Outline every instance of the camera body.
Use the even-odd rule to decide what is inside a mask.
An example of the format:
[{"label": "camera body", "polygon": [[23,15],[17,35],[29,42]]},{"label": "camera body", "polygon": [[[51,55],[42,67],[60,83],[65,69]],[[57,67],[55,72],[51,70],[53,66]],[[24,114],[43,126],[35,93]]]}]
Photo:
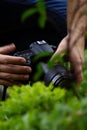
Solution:
[{"label": "camera body", "polygon": [[[32,72],[30,77],[29,82],[42,81],[44,82],[46,86],[47,86],[52,82],[55,88],[56,87],[58,86],[63,87],[68,87],[66,88],[70,87],[71,82],[73,81],[73,77],[71,73],[63,66],[59,65],[61,64],[55,64],[51,69],[47,64],[50,58],[54,52],[54,49],[57,47],[48,44],[48,43],[43,40],[41,41],[37,41],[30,44],[28,49],[23,51],[17,52],[13,55],[16,56],[20,56],[25,58],[26,60],[26,64],[27,66],[31,66],[32,68]],[[36,71],[36,67],[39,63],[40,64],[42,72],[41,76],[36,80],[33,78],[35,73],[39,73],[37,72]]]}]

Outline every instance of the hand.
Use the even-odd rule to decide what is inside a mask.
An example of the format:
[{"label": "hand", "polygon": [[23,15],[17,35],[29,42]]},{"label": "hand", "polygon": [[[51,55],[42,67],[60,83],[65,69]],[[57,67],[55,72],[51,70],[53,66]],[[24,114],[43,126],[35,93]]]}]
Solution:
[{"label": "hand", "polygon": [[10,86],[15,85],[13,84],[21,85],[21,82],[19,81],[25,81],[29,79],[29,73],[31,72],[31,68],[27,66],[25,66],[26,60],[24,58],[20,57],[13,56],[7,55],[8,53],[13,52],[16,48],[14,44],[13,43],[2,47],[0,47],[0,83],[1,85]]},{"label": "hand", "polygon": [[75,39],[77,38],[76,35],[72,35],[70,38],[68,34],[60,43],[56,51],[53,56],[53,57],[63,51],[66,50],[68,54],[70,63],[71,63],[71,70],[76,80],[76,83],[79,84],[81,83],[83,78],[82,69],[84,61],[84,39],[85,38],[81,37],[77,40]]}]

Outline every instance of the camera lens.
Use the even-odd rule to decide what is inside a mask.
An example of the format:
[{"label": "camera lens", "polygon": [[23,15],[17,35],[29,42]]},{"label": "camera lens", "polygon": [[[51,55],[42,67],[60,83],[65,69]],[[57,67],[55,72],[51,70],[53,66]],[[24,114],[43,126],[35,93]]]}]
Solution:
[{"label": "camera lens", "polygon": [[56,65],[53,69],[49,69],[49,71],[45,74],[44,79],[44,81],[47,87],[51,82],[54,86],[54,87],[58,87],[59,86],[65,88],[63,87],[67,88],[71,86],[70,85],[72,81],[73,77],[72,79],[72,75],[65,67],[58,65]]}]

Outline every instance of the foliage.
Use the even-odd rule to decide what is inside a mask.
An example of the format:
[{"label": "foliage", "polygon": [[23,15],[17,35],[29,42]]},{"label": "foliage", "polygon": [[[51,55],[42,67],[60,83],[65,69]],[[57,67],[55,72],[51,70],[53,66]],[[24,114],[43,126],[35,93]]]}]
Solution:
[{"label": "foliage", "polygon": [[33,9],[33,6],[30,10],[30,8],[26,10],[23,14],[21,19],[23,23],[28,17],[29,17],[37,13],[39,14],[38,23],[38,25],[42,28],[44,28],[46,20],[47,16],[46,18],[46,13],[45,4],[44,0],[38,0],[38,2],[37,2],[35,7]]},{"label": "foliage", "polygon": [[10,98],[9,98],[4,102],[0,102],[0,129],[7,130],[51,130],[77,130],[86,130],[87,126],[86,119],[87,121],[87,97],[83,98],[80,100],[76,97],[72,91],[68,91],[59,87],[52,90],[53,86],[51,85],[48,87],[46,87],[43,83],[39,82],[32,84],[32,88],[30,85],[22,86],[21,88],[17,86],[15,86],[11,88],[9,88]]}]

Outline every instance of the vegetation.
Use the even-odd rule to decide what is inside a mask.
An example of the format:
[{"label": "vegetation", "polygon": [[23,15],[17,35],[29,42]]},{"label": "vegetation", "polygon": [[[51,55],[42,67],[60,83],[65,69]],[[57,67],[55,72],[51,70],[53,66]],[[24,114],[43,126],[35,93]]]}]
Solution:
[{"label": "vegetation", "polygon": [[30,17],[35,14],[38,13],[39,14],[38,23],[38,24],[40,28],[44,28],[45,26],[46,21],[47,17],[46,14],[47,16],[46,11],[45,4],[44,0],[38,0],[38,1],[35,5],[35,7],[34,7],[30,9],[30,8],[25,11],[22,15],[21,20],[23,22],[29,17]]}]

